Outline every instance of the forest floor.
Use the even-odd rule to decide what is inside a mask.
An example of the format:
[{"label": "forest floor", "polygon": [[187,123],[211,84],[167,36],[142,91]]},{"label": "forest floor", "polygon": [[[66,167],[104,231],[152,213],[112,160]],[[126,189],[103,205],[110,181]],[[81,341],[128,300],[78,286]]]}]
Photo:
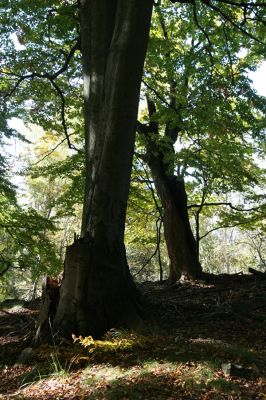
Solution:
[{"label": "forest floor", "polygon": [[91,338],[76,338],[74,342],[40,346],[31,350],[30,345],[35,331],[35,324],[38,313],[38,301],[30,303],[11,301],[6,301],[0,304],[0,399],[62,399],[123,400],[154,399],[165,400],[184,399],[188,400],[235,399],[266,399],[266,277],[246,276],[222,277],[211,283],[186,283],[168,287],[164,284],[148,282],[141,284],[140,288],[149,304],[149,314],[154,316],[148,323],[146,334],[137,334],[132,332],[112,330],[101,340],[95,341]]}]

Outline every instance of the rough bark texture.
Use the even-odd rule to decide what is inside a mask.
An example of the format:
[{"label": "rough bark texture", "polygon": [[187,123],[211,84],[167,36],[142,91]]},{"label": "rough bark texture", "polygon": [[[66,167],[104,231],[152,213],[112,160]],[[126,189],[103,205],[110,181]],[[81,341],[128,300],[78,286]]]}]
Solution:
[{"label": "rough bark texture", "polygon": [[60,298],[53,324],[53,332],[68,337],[72,334],[99,336],[110,328],[119,326],[136,327],[140,322],[137,291],[128,270],[124,245],[124,231],[126,210],[135,137],[134,136],[143,66],[147,46],[153,0],[99,0],[95,1],[83,0],[81,4],[81,38],[84,75],[86,172],[86,183],[81,238],[67,249],[63,282],[60,291]]},{"label": "rough bark texture", "polygon": [[168,146],[160,146],[159,126],[157,122],[152,119],[157,110],[154,102],[148,98],[147,101],[150,120],[150,124],[146,125],[138,126],[138,130],[145,134],[146,150],[145,160],[150,168],[157,192],[161,200],[163,211],[163,219],[164,233],[170,262],[169,269],[169,279],[174,282],[181,277],[185,277],[189,279],[196,279],[200,277],[202,273],[202,269],[198,257],[197,245],[190,224],[187,208],[187,198],[184,180],[182,177],[177,178],[174,174],[174,144],[180,130],[178,120],[175,125],[171,122],[167,123],[165,129],[165,136],[168,141]]},{"label": "rough bark texture", "polygon": [[38,319],[37,328],[35,339],[37,342],[40,338],[42,339],[46,337],[51,337],[51,334],[53,334],[52,328],[52,324],[57,308],[59,300],[59,296],[60,282],[58,279],[54,279],[47,276],[43,278],[42,285],[42,302],[40,311]]},{"label": "rough bark texture", "polygon": [[179,180],[175,177],[171,177],[168,181],[170,195],[165,208],[165,221],[164,228],[167,247],[170,258],[170,271],[169,278],[174,281],[183,276],[192,279],[196,279],[200,277],[202,271],[197,252],[196,242],[192,232],[187,211],[187,196],[186,194],[184,180]]},{"label": "rough bark texture", "polygon": [[166,175],[164,166],[159,153],[154,153],[159,155],[154,156],[150,155],[148,158],[148,164],[151,170],[155,185],[163,207],[163,214],[164,234],[170,262],[169,267],[169,279],[174,282],[182,276],[191,279],[196,279],[200,277],[202,270],[198,258],[196,242],[191,229],[187,209],[187,197],[185,189],[185,184],[183,179],[178,179],[173,175],[170,176]]},{"label": "rough bark texture", "polygon": [[67,249],[65,264],[65,275],[62,287],[60,293],[60,301],[55,320],[53,325],[56,332],[58,330],[65,336],[69,336],[73,333],[76,334],[98,336],[105,332],[112,327],[122,326],[129,327],[136,327],[141,323],[137,293],[135,288],[131,281],[129,273],[126,267],[126,263],[123,250],[119,248],[115,248],[116,243],[104,242],[100,236],[94,241],[84,238],[77,241]]}]

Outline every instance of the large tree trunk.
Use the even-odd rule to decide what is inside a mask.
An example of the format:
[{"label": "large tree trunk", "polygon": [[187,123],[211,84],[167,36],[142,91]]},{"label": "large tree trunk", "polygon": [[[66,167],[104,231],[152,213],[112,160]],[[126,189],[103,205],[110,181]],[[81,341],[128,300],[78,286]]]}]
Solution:
[{"label": "large tree trunk", "polygon": [[[202,276],[202,270],[198,255],[197,245],[190,224],[187,208],[187,199],[184,178],[174,176],[174,163],[175,155],[174,144],[180,131],[178,119],[173,125],[173,121],[169,121],[166,125],[164,135],[167,140],[167,146],[161,145],[160,141],[159,126],[154,117],[156,114],[156,107],[155,102],[147,97],[147,103],[150,120],[150,124],[145,125],[138,122],[137,129],[139,132],[144,134],[145,140],[146,153],[144,159],[150,168],[157,192],[160,198],[163,210],[163,218],[164,234],[167,247],[170,264],[169,265],[169,280],[174,282],[182,277],[190,279],[196,279]],[[175,100],[173,100],[173,105],[175,104]]]},{"label": "large tree trunk", "polygon": [[95,1],[83,0],[81,4],[81,34],[84,77],[86,168],[86,184],[81,238],[67,249],[63,282],[61,287],[58,307],[53,323],[53,330],[65,336],[75,334],[99,336],[110,328],[119,326],[134,327],[140,323],[137,292],[130,275],[127,264],[124,243],[125,218],[135,138],[134,133],[138,107],[141,80],[148,39],[153,0],[99,0]]},{"label": "large tree trunk", "polygon": [[187,197],[185,189],[185,184],[183,179],[179,180],[174,176],[168,179],[168,184],[170,195],[168,199],[164,200],[166,203],[164,210],[164,232],[170,261],[169,272],[169,276],[170,280],[175,281],[181,277],[184,277],[190,279],[196,279],[200,278],[202,271],[198,256],[196,242],[193,234],[191,228],[187,210]]},{"label": "large tree trunk", "polygon": [[148,152],[147,161],[151,171],[155,184],[156,189],[161,201],[163,210],[163,218],[164,234],[167,247],[170,264],[169,265],[169,281],[175,281],[181,277],[185,277],[189,279],[196,279],[200,277],[202,272],[201,265],[198,258],[196,242],[191,228],[187,208],[187,197],[185,187],[184,179],[178,179],[175,175],[166,175],[166,167],[163,162],[163,157],[160,151],[154,152],[151,148]]}]

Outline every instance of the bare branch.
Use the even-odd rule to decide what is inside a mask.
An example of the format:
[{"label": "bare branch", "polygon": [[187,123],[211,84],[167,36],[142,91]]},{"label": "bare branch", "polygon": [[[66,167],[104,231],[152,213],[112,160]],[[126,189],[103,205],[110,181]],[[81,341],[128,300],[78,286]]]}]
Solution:
[{"label": "bare branch", "polygon": [[[30,165],[34,166],[38,164],[44,160],[46,158],[52,154],[63,142],[67,140],[66,136],[65,138],[64,138],[53,147],[52,149],[45,152],[41,154],[42,158],[39,159],[39,160],[32,164]],[[68,135],[69,137],[75,134],[73,133],[72,133]]]},{"label": "bare branch", "polygon": [[70,140],[70,138],[68,132],[65,116],[65,98],[63,93],[59,86],[56,84],[54,80],[49,78],[49,79],[51,83],[55,89],[61,100],[61,116],[62,124],[64,131],[64,132],[68,145],[69,148],[72,149],[76,150],[77,152],[81,151],[73,145]]},{"label": "bare branch", "polygon": [[234,227],[243,225],[247,224],[251,222],[251,220],[247,221],[245,221],[237,223],[230,225],[226,225],[218,226],[212,229],[202,236],[198,238],[200,239],[198,240],[201,240],[206,237],[211,233],[217,230],[227,228],[234,228]]},{"label": "bare branch", "polygon": [[158,253],[159,258],[160,274],[160,279],[161,281],[162,267],[161,262],[160,251],[161,233],[162,221],[161,217],[159,217],[156,222],[156,247],[154,251],[150,257],[148,259],[142,266],[139,271],[138,271],[133,275],[135,276],[139,274],[151,261],[154,256]]},{"label": "bare branch", "polygon": [[68,66],[76,51],[81,49],[81,39],[82,38],[78,37],[74,45],[70,50],[70,51],[67,56],[64,64],[57,72],[52,75],[51,74],[51,79],[55,79],[60,75],[67,70]]},{"label": "bare branch", "polygon": [[228,206],[232,209],[236,211],[242,212],[259,211],[260,213],[261,206],[249,208],[247,209],[236,208],[238,207],[233,206],[231,202],[209,202],[211,203],[198,204],[194,204],[187,206],[187,209],[194,208],[201,208],[207,206]]}]

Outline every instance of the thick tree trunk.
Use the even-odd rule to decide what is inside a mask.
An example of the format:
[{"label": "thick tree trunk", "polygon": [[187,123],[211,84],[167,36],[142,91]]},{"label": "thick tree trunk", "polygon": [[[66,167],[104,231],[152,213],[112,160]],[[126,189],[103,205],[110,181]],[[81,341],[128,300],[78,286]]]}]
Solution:
[{"label": "thick tree trunk", "polygon": [[183,277],[190,279],[196,279],[201,276],[202,270],[198,257],[197,247],[195,238],[191,229],[187,208],[187,198],[184,180],[172,175],[167,174],[168,170],[168,166],[162,161],[166,158],[155,141],[147,141],[146,145],[147,149],[147,155],[146,159],[152,174],[156,189],[161,201],[163,210],[163,218],[164,234],[170,263],[169,268],[169,280],[174,281]]},{"label": "thick tree trunk", "polygon": [[68,337],[72,334],[99,336],[112,327],[117,327],[121,326],[135,328],[141,324],[141,311],[139,307],[138,298],[135,286],[132,282],[127,266],[123,244],[122,245],[115,240],[111,240],[108,234],[99,230],[94,240],[87,237],[77,241],[67,249],[65,264],[65,274],[60,293],[60,300],[53,326],[55,331],[59,331],[61,335]]},{"label": "thick tree trunk", "polygon": [[73,334],[100,336],[110,328],[119,326],[136,327],[140,322],[137,291],[128,270],[124,245],[124,236],[125,218],[135,138],[135,126],[137,115],[141,80],[148,39],[153,0],[99,0],[95,1],[83,0],[81,4],[81,19],[82,53],[84,76],[86,169],[86,184],[81,238],[67,249],[63,282],[60,291],[59,303],[53,323],[53,332],[68,337]]},{"label": "thick tree trunk", "polygon": [[[169,280],[174,282],[182,277],[189,279],[198,279],[202,274],[202,269],[199,261],[196,241],[191,228],[187,208],[187,197],[183,178],[177,178],[174,174],[174,163],[175,155],[174,144],[178,136],[180,130],[179,121],[170,121],[166,123],[164,135],[167,140],[162,146],[160,140],[160,131],[158,123],[154,118],[157,112],[155,102],[147,96],[147,103],[150,120],[149,124],[145,125],[138,123],[137,128],[139,132],[145,135],[146,154],[144,158],[150,168],[157,192],[161,200],[163,211],[163,218],[164,234],[167,247],[170,264],[169,265]],[[171,94],[172,99],[171,104],[175,107],[175,97]],[[175,89],[175,85],[171,86]]]},{"label": "thick tree trunk", "polygon": [[178,180],[175,176],[168,178],[167,184],[169,189],[168,198],[163,200],[165,204],[164,211],[164,232],[170,261],[169,270],[169,278],[171,281],[175,281],[181,277],[185,277],[191,279],[196,279],[200,278],[202,270],[198,257],[196,242],[191,229],[187,209],[187,198],[185,188],[184,180]]}]

